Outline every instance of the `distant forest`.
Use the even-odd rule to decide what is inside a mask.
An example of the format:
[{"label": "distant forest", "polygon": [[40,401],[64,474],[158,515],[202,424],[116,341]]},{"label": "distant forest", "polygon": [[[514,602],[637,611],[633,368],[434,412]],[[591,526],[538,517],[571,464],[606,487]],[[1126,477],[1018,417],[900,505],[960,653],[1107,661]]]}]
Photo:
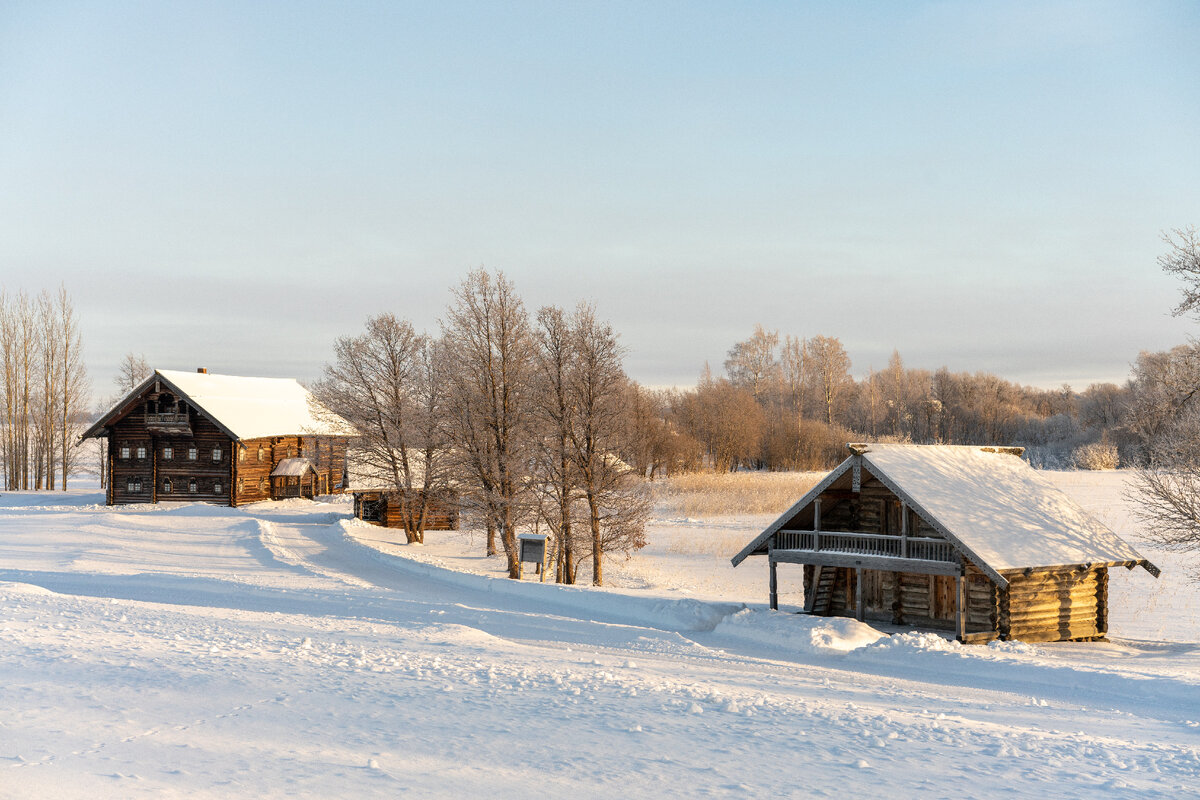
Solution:
[{"label": "distant forest", "polygon": [[1200,371],[1200,349],[1186,344],[1167,352],[1140,354],[1125,384],[1096,383],[1079,392],[1068,386],[1052,390],[1022,386],[989,373],[908,368],[896,351],[885,368],[858,380],[851,376],[851,362],[840,340],[829,336],[795,338],[757,326],[750,337],[731,346],[720,377],[706,365],[695,389],[655,391],[637,387],[630,411],[640,434],[630,438],[641,446],[628,457],[646,475],[700,468],[828,469],[845,457],[845,443],[852,441],[1024,445],[1027,458],[1034,467],[1103,469],[1142,465],[1147,447],[1198,388],[1194,378]]}]

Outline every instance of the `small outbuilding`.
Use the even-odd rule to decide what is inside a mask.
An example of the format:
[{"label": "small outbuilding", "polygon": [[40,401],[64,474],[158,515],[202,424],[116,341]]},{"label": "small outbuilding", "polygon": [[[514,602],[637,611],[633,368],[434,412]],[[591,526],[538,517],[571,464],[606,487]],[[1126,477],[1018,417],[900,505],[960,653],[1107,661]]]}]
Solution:
[{"label": "small outbuilding", "polygon": [[405,528],[405,519],[424,513],[424,530],[458,530],[460,526],[459,498],[454,489],[428,490],[419,475],[412,490],[398,490],[384,469],[368,464],[366,460],[351,453],[348,470],[348,489],[353,493],[355,518],[390,528]]},{"label": "small outbuilding", "polygon": [[1022,448],[936,445],[850,444],[851,455],[732,559],[735,567],[752,554],[768,558],[770,607],[778,608],[778,563],[802,567],[805,609],[810,614],[851,616],[896,624],[954,630],[960,642],[985,642],[996,638],[1034,641],[1097,640],[1107,634],[1108,572],[1111,567],[1142,567],[1157,578],[1159,569],[1021,460]]}]

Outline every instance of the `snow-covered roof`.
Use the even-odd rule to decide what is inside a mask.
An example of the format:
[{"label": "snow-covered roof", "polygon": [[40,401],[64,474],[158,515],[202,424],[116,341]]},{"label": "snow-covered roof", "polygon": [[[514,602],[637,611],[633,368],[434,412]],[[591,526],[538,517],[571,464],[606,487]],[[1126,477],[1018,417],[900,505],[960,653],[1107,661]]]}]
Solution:
[{"label": "snow-covered roof", "polygon": [[964,554],[990,573],[1084,564],[1141,564],[1155,574],[1158,570],[1122,539],[1041,476],[1012,449],[968,446],[872,444],[853,446],[854,454],[733,558],[735,564],[762,547],[768,537],[791,522],[810,503],[849,470],[858,457],[863,471],[873,476],[906,501],[915,512],[960,547]]},{"label": "snow-covered roof", "polygon": [[277,436],[302,435],[325,436],[357,436],[357,431],[347,421],[325,408],[295,379],[245,377],[172,370],[156,370],[154,374],[118,403],[84,434],[83,438],[95,435],[114,418],[120,416],[134,399],[142,395],[156,380],[160,380],[200,410],[235,439],[244,440]]},{"label": "snow-covered roof", "polygon": [[282,459],[276,467],[270,474],[271,477],[302,477],[311,471],[317,471],[311,461],[306,458],[294,457]]}]

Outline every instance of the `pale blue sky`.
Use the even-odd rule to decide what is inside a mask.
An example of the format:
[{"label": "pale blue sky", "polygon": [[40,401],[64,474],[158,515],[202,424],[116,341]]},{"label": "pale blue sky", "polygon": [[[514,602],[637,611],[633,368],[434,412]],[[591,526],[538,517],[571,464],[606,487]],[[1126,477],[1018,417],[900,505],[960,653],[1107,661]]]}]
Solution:
[{"label": "pale blue sky", "polygon": [[123,353],[137,350],[161,367],[314,378],[338,335],[356,332],[367,315],[388,309],[434,331],[452,285],[476,265],[506,271],[530,307],[590,300],[622,332],[632,376],[652,385],[693,383],[706,359],[718,370],[729,347],[760,323],[788,334],[840,336],[861,376],[897,348],[910,366],[984,370],[1038,386],[1123,379],[1138,350],[1168,348],[1196,330],[1196,322],[1169,318],[1178,287],[1156,267],[1162,229],[1200,223],[1200,5],[1193,3],[595,3],[6,3],[0,4],[0,284],[33,291],[65,281],[81,311],[91,372],[104,393]]}]

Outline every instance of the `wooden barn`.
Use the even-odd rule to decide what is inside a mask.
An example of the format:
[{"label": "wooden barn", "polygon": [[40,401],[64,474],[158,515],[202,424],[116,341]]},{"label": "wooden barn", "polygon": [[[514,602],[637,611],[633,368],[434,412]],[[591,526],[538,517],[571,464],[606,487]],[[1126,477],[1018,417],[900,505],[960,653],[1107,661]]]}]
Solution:
[{"label": "wooden barn", "polygon": [[1092,640],[1106,636],[1109,568],[1141,566],[1157,578],[1159,570],[1020,459],[1022,448],[927,445],[850,444],[850,456],[731,560],[735,567],[751,555],[768,556],[770,607],[778,608],[778,564],[795,564],[803,578],[805,609],[810,614],[850,616],[896,624],[953,630],[963,643],[1015,638],[1028,641]]},{"label": "wooden barn", "polygon": [[236,506],[257,501],[343,492],[348,440],[358,434],[346,421],[323,408],[296,380],[215,375],[202,369],[194,372],[159,370],[121,400],[82,436],[108,438],[108,505],[195,500]]},{"label": "wooden barn", "polygon": [[427,494],[423,486],[414,489],[410,492],[396,489],[395,482],[386,475],[384,470],[370,467],[352,454],[348,471],[348,490],[354,495],[354,513],[357,518],[389,528],[405,528],[404,517],[408,515],[419,513],[419,503],[426,501],[424,530],[456,530],[460,529],[459,500],[458,494],[449,488]]}]

